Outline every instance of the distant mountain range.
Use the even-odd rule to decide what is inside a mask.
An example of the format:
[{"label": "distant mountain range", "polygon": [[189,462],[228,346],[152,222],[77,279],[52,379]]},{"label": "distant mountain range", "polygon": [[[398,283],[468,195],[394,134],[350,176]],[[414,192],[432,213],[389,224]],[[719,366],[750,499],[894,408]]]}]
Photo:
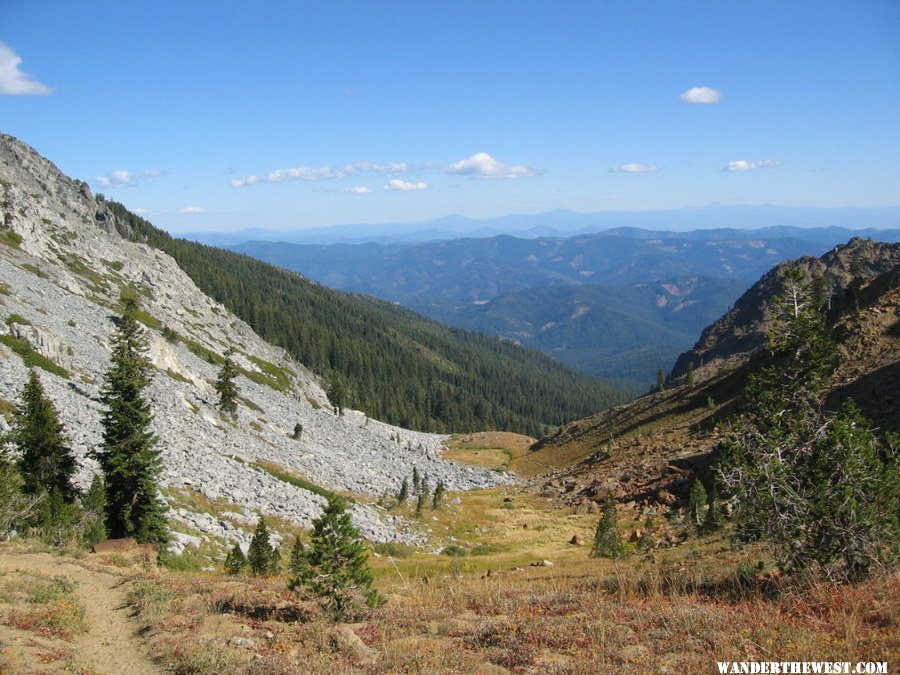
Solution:
[{"label": "distant mountain range", "polygon": [[[397,303],[449,324],[497,335],[540,350],[586,373],[620,380],[634,388],[647,388],[659,367],[669,370],[678,354],[692,346],[704,326],[725,312],[747,287],[780,261],[807,255],[819,256],[858,232],[836,227],[806,229],[775,225],[757,230],[715,229],[678,232],[624,228],[567,237],[522,238],[505,235],[483,238],[461,238],[423,243],[377,243],[320,245],[259,241],[247,242],[229,248],[302,274],[329,287],[371,295]],[[872,231],[868,234],[882,240],[900,241],[900,230]]]},{"label": "distant mountain range", "polygon": [[[592,233],[627,227],[649,230],[682,231],[698,229],[760,229],[761,236],[786,236],[783,228],[852,229],[860,236],[873,236],[871,230],[900,229],[900,206],[868,208],[835,208],[791,207],[768,205],[712,205],[663,211],[608,211],[589,213],[560,210],[536,214],[513,214],[491,219],[472,219],[460,216],[450,216],[435,220],[412,223],[353,224],[316,228],[279,231],[256,228],[230,232],[198,232],[181,234],[177,236],[216,246],[231,246],[250,241],[280,241],[309,244],[357,243],[416,243],[461,238],[484,238],[507,234],[522,238],[553,237]],[[833,242],[847,241],[850,235],[844,235]],[[801,232],[790,235],[802,239],[805,235]]]}]

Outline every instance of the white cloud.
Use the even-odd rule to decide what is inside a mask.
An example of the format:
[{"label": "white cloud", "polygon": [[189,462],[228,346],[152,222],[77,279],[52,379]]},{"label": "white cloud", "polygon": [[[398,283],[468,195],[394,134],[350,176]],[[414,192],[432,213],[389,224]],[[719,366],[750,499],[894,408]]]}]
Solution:
[{"label": "white cloud", "polygon": [[207,211],[204,208],[196,206],[189,206],[179,209],[180,213],[190,214],[201,213]]},{"label": "white cloud", "polygon": [[354,194],[365,194],[372,193],[373,189],[368,187],[362,186],[356,186],[348,188],[343,192]]},{"label": "white cloud", "polygon": [[736,160],[729,163],[721,170],[725,172],[739,172],[775,167],[782,163],[778,160],[763,160],[755,162],[751,162],[744,160]]},{"label": "white cloud", "polygon": [[683,93],[680,97],[680,101],[690,104],[714,104],[719,102],[722,96],[722,92],[713,88],[703,86],[701,87],[693,87]]},{"label": "white cloud", "polygon": [[165,176],[168,172],[159,169],[144,171],[136,176],[132,174],[129,170],[121,169],[117,169],[110,172],[105,176],[98,177],[95,182],[100,187],[110,188],[133,187],[140,181],[151,178]]},{"label": "white cloud", "polygon": [[610,169],[610,172],[615,173],[638,173],[655,172],[659,170],[658,165],[635,163],[629,163],[616,166]]},{"label": "white cloud", "polygon": [[397,179],[392,179],[383,188],[384,190],[395,191],[411,191],[428,189],[428,184],[424,182],[408,182]]},{"label": "white cloud", "polygon": [[400,162],[384,163],[379,163],[364,161],[345,165],[342,171],[345,174],[352,174],[358,172],[367,172],[388,175],[408,172],[411,168],[409,164]]},{"label": "white cloud", "polygon": [[412,169],[411,165],[401,162],[381,163],[366,161],[362,161],[338,167],[323,166],[317,167],[310,167],[304,166],[278,170],[270,172],[264,177],[253,175],[230,180],[229,184],[236,188],[263,183],[279,183],[299,180],[306,181],[316,181],[336,179],[343,179],[358,173],[373,173],[387,176],[408,172]]},{"label": "white cloud", "polygon": [[46,95],[52,93],[53,89],[35,80],[27,74],[20,71],[19,66],[22,62],[22,58],[18,56],[4,43],[0,41],[0,94],[11,95]]},{"label": "white cloud", "polygon": [[537,172],[533,168],[524,166],[513,166],[502,163],[486,153],[480,152],[468,158],[452,164],[444,169],[444,173],[456,175],[466,175],[474,179],[507,179],[533,175]]}]

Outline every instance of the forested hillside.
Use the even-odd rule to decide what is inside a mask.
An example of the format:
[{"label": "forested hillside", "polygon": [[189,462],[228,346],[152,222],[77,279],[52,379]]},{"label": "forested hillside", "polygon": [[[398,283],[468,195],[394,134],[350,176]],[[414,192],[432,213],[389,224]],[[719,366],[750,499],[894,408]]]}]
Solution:
[{"label": "forested hillside", "polygon": [[298,275],[243,255],[172,237],[115,202],[107,201],[112,222],[122,236],[144,242],[169,254],[203,291],[249,323],[261,336],[285,349],[332,383],[330,396],[382,420],[415,429],[445,432],[493,428],[539,435],[545,425],[554,425],[610,407],[627,399],[627,393],[572,370],[536,352],[484,335],[447,327],[392,304],[367,297],[329,290]]}]

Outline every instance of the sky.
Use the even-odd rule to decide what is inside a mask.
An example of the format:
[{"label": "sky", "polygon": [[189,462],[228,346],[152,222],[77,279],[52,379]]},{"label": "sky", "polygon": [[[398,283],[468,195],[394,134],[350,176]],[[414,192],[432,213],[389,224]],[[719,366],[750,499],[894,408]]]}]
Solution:
[{"label": "sky", "polygon": [[277,2],[0,0],[0,130],[26,142],[70,174],[173,232],[252,228],[295,229],[350,223],[417,222],[455,214],[476,218],[548,211],[656,210],[719,204],[776,204],[792,206],[893,206],[900,202],[900,3],[893,0],[711,2],[519,0]]}]

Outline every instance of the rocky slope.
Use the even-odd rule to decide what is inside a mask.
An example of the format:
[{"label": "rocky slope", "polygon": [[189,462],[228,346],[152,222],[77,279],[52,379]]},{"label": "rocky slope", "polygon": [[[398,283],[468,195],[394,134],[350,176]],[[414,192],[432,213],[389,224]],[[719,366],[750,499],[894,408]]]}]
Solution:
[{"label": "rocky slope", "polygon": [[723,367],[743,360],[751,353],[765,344],[766,334],[770,328],[769,305],[780,289],[780,275],[788,264],[797,264],[808,278],[823,277],[830,296],[829,303],[833,316],[842,310],[847,303],[855,305],[855,297],[865,280],[888,271],[900,262],[900,244],[877,242],[869,239],[853,238],[847,243],[836,247],[819,258],[805,257],[776,265],[740,297],[732,309],[704,330],[696,345],[690,350],[680,355],[670,375],[674,379],[685,375],[689,362],[698,368],[698,375],[714,373]]},{"label": "rocky slope", "polygon": [[[246,539],[245,525],[259,512],[280,516],[298,525],[308,525],[320,510],[324,498],[278,479],[254,464],[260,460],[274,462],[330,488],[371,496],[395,489],[415,468],[454,491],[485,487],[509,480],[500,474],[441,460],[441,437],[388,426],[351,410],[335,416],[318,380],[285,352],[264,342],[244,323],[202,293],[167,254],[118,236],[104,204],[95,200],[86,184],[63,176],[55,166],[17,139],[0,134],[0,345],[0,403],[6,411],[18,398],[33,351],[43,359],[42,381],[58,407],[80,461],[82,485],[96,469],[87,452],[99,443],[101,406],[98,399],[122,292],[139,297],[156,375],[149,389],[164,466],[164,488],[198,490],[208,499],[234,505],[233,518],[214,518],[179,507],[171,515],[191,529],[232,540]],[[215,408],[216,357],[232,346],[244,375],[238,379],[242,398],[237,420],[224,419]],[[400,520],[368,505],[357,504],[352,512],[356,523],[369,539],[419,541],[425,538]],[[300,440],[290,438],[297,422],[304,427]]]},{"label": "rocky slope", "polygon": [[[534,489],[560,504],[595,512],[601,499],[609,493],[638,512],[634,516],[658,513],[685,497],[694,477],[707,473],[720,438],[717,424],[729,417],[739,404],[747,377],[766,360],[766,352],[740,336],[727,333],[723,317],[704,334],[721,336],[721,343],[741,344],[742,349],[701,370],[695,386],[681,385],[647,395],[625,405],[567,425],[534,445],[529,458],[556,470],[534,484]],[[839,346],[839,364],[831,379],[827,407],[837,409],[848,397],[853,399],[878,430],[900,432],[900,265],[896,260],[900,247],[855,239],[818,259],[801,261],[809,269],[823,271],[837,283],[842,278],[853,295],[837,294],[829,317],[832,335]],[[763,308],[777,284],[774,270],[744,296],[739,317],[765,317]],[[741,324],[763,332],[763,318],[754,323],[745,320]],[[880,274],[865,276],[865,270],[883,270]],[[763,344],[764,332],[755,342]]]}]

